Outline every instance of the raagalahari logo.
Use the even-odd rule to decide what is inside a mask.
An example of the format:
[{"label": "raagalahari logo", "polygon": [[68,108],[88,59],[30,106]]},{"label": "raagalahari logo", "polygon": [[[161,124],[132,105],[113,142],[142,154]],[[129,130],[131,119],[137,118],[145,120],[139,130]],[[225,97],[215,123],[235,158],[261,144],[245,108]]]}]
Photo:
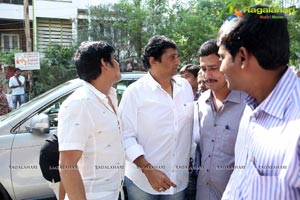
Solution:
[{"label": "raagalahari logo", "polygon": [[[285,14],[290,16],[296,14],[296,9],[295,7],[285,8],[272,7],[264,8],[252,8],[248,6],[247,6],[243,8],[243,12],[241,12],[236,8],[232,6],[230,6],[229,9],[229,13],[231,14],[235,13],[234,14],[239,17],[243,16],[243,13],[252,13],[260,15],[263,14],[271,14],[280,13]],[[279,18],[283,16],[279,16],[271,15],[269,16],[262,16],[260,17],[267,18]]]},{"label": "raagalahari logo", "polygon": [[229,9],[229,14],[234,14],[239,17],[242,17],[243,15],[243,13],[239,11],[236,7],[230,6]]}]

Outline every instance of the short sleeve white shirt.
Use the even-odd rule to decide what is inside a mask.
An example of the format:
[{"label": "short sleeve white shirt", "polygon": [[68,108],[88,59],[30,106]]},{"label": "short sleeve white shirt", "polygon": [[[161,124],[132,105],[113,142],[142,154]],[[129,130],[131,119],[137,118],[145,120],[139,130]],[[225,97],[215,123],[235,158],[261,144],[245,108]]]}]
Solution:
[{"label": "short sleeve white shirt", "polygon": [[[59,151],[79,150],[83,153],[78,163],[78,167],[84,184],[87,199],[92,200],[97,200],[118,199],[118,195],[122,187],[124,172],[124,163],[125,157],[119,120],[117,115],[109,105],[108,100],[104,94],[100,92],[88,83],[84,83],[84,86],[78,89],[64,101],[59,112],[58,119],[58,129]],[[117,101],[115,89],[111,88],[109,95],[115,108],[117,108]]]}]

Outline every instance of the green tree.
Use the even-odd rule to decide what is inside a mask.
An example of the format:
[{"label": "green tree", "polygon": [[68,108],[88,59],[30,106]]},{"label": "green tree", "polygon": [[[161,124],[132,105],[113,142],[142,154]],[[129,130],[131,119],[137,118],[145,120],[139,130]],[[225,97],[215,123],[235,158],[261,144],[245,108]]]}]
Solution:
[{"label": "green tree", "polygon": [[0,65],[4,64],[10,66],[15,66],[15,58],[14,60],[15,53],[20,53],[23,51],[19,49],[15,49],[12,51],[0,51]]},{"label": "green tree", "polygon": [[75,46],[67,47],[55,44],[50,46],[46,49],[44,53],[44,57],[41,61],[40,70],[33,70],[33,86],[31,96],[32,94],[32,98],[64,82],[76,77],[76,70],[74,65],[72,62],[72,58],[74,54],[76,48]]},{"label": "green tree", "polygon": [[[219,29],[225,19],[232,14],[234,9],[243,10],[244,7],[256,4],[269,4],[277,7],[284,5],[284,0],[246,0],[242,1],[236,0],[189,0],[184,3],[177,1],[170,6],[168,1],[154,0],[120,0],[120,3],[112,5],[104,5],[95,7],[91,14],[93,21],[92,29],[96,32],[93,36],[94,39],[104,39],[112,43],[120,54],[119,59],[134,56],[140,58],[143,48],[150,37],[154,35],[161,34],[166,35],[177,42],[181,56],[182,65],[188,63],[198,63],[197,50],[202,43],[207,40],[216,37]],[[300,47],[299,30],[299,9],[296,14],[290,17],[289,27],[291,38],[291,64],[299,63],[299,51]]]},{"label": "green tree", "polygon": [[116,21],[116,26],[119,30],[124,32],[123,37],[124,35],[122,44],[124,44],[123,48],[122,49],[126,51],[125,56],[129,57],[132,56],[136,56],[140,59],[143,45],[142,39],[143,33],[143,27],[144,27],[143,23],[145,19],[145,11],[142,6],[142,1],[140,0],[135,0],[131,2],[127,0],[121,0],[119,6],[119,12],[122,13],[121,18],[121,20]]},{"label": "green tree", "polygon": [[290,57],[290,64],[295,66],[297,68],[295,69],[300,69],[300,33],[299,35],[300,29],[300,11],[298,8],[296,12],[296,13],[289,18],[289,25],[290,41],[290,52],[291,50]]},{"label": "green tree", "polygon": [[215,1],[198,1],[194,0],[189,2],[189,7],[184,7],[177,3],[172,8],[178,12],[173,11],[172,21],[171,21],[169,26],[173,32],[169,33],[178,44],[180,51],[182,64],[193,63],[198,63],[197,51],[202,43],[209,39],[216,38],[218,30],[223,21],[221,12],[224,6],[223,2]]}]

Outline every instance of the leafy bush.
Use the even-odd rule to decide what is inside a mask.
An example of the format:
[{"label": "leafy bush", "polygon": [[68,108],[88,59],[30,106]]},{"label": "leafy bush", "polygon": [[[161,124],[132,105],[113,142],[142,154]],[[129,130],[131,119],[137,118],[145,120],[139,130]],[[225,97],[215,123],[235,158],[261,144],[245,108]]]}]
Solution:
[{"label": "leafy bush", "polygon": [[0,65],[3,65],[14,66],[15,64],[14,54],[17,53],[19,53],[23,51],[19,49],[15,49],[11,51],[0,51]]},{"label": "leafy bush", "polygon": [[55,44],[50,46],[45,50],[44,55],[41,61],[40,70],[35,70],[33,73],[33,77],[32,98],[64,82],[72,79],[76,77],[76,70],[75,66],[72,61],[73,56],[75,52],[76,48],[75,46],[63,46]]}]

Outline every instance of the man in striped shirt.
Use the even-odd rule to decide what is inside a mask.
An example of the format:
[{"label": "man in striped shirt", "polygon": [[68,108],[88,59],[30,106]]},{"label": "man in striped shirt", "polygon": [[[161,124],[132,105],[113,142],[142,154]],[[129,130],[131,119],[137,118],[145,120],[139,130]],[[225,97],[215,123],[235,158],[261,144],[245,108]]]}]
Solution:
[{"label": "man in striped shirt", "polygon": [[218,38],[219,54],[222,61],[221,68],[225,75],[230,89],[242,90],[248,93],[247,104],[240,126],[235,147],[235,163],[234,170],[222,198],[224,200],[246,199],[251,200],[263,200],[300,199],[300,143],[299,139],[300,133],[300,81],[287,65],[289,61],[289,34],[287,28],[287,20],[283,14],[277,13],[267,13],[257,14],[259,10],[269,9],[265,6],[254,6],[251,13],[245,11],[240,17],[232,16],[221,27]]}]

